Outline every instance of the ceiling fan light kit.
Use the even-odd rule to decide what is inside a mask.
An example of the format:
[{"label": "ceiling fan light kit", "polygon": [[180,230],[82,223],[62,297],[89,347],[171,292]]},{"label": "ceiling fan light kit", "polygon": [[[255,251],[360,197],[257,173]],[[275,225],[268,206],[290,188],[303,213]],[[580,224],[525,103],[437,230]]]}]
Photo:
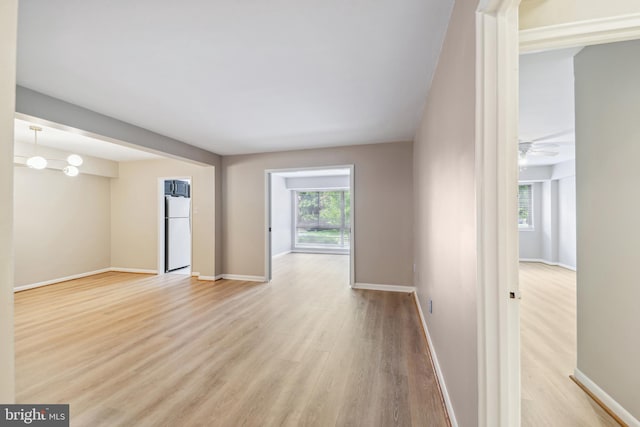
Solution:
[{"label": "ceiling fan light kit", "polygon": [[528,158],[527,160],[526,154],[523,150],[519,150],[518,157],[518,161],[519,171],[521,172],[527,169],[526,167],[528,163]]},{"label": "ceiling fan light kit", "polygon": [[28,128],[34,131],[34,155],[26,159],[26,165],[30,168],[38,170],[43,170],[49,166],[49,160],[54,161],[67,162],[66,166],[62,168],[62,172],[67,176],[72,177],[78,176],[80,172],[78,168],[83,164],[83,158],[77,154],[70,154],[65,160],[55,159],[47,159],[37,154],[38,148],[38,132],[42,131],[42,128],[38,126],[33,125]]},{"label": "ceiling fan light kit", "polygon": [[555,141],[543,142],[562,135],[566,135],[569,131],[564,131],[537,138],[518,141],[519,156],[518,157],[518,163],[521,168],[527,164],[529,156],[542,157],[554,157],[559,155],[560,153],[559,149],[561,145],[574,144],[574,141]]}]

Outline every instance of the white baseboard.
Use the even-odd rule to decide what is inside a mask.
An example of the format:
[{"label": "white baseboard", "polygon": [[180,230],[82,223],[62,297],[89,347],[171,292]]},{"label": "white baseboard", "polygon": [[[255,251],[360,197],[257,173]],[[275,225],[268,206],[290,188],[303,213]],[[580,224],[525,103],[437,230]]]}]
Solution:
[{"label": "white baseboard", "polygon": [[204,281],[214,281],[218,280],[215,278],[218,276],[204,276],[200,275],[196,278],[199,280]]},{"label": "white baseboard", "polygon": [[427,340],[431,356],[443,397],[446,408],[452,427],[458,427],[457,421],[450,397],[448,392],[442,371],[440,367],[435,349],[432,342],[424,315],[416,292],[413,293],[420,318]]},{"label": "white baseboard", "polygon": [[224,279],[224,274],[219,274],[216,276],[201,276],[200,273],[192,273],[191,275],[195,277],[199,280],[206,280],[211,282],[215,282],[215,281]]},{"label": "white baseboard", "polygon": [[602,389],[594,382],[578,369],[576,368],[574,372],[575,378],[600,400],[623,421],[630,427],[640,427],[640,421],[637,419]]},{"label": "white baseboard", "polygon": [[81,278],[89,276],[103,273],[111,271],[111,268],[106,268],[102,269],[73,275],[60,278],[53,279],[45,281],[14,287],[14,292],[18,292],[26,290],[40,287],[54,284],[67,281]]},{"label": "white baseboard", "polygon": [[558,263],[557,266],[574,271],[577,271],[577,268],[572,266],[561,263]]},{"label": "white baseboard", "polygon": [[520,258],[519,261],[522,262],[534,262],[541,263],[552,266],[557,266],[574,271],[577,271],[576,267],[575,267],[565,264],[557,262],[553,262],[542,259],[528,258]]},{"label": "white baseboard", "polygon": [[278,253],[279,254],[272,255],[272,258],[276,258],[279,257],[292,253],[292,251],[290,250],[286,250],[286,251]]},{"label": "white baseboard", "polygon": [[[44,281],[41,282],[14,287],[14,292],[18,292],[26,290],[54,284],[90,276],[107,272],[118,272],[144,274],[157,274],[157,270],[132,268],[109,267],[102,269]],[[193,272],[191,276],[204,281],[216,281],[222,279],[245,281],[250,281],[263,282],[265,281],[263,276],[255,276],[237,275],[225,274],[213,276],[203,276],[197,272]]]},{"label": "white baseboard", "polygon": [[393,292],[411,293],[415,292],[415,287],[409,286],[382,284],[358,283],[356,283],[351,287],[355,289],[371,290]]},{"label": "white baseboard", "polygon": [[131,273],[146,274],[158,274],[157,270],[147,269],[129,268],[111,267],[110,271],[117,272]]},{"label": "white baseboard", "polygon": [[[223,274],[222,277],[223,279],[232,280],[242,281],[246,281],[265,282],[266,281],[264,276],[239,275],[233,274]],[[220,276],[215,276],[218,277]]]},{"label": "white baseboard", "polygon": [[191,276],[196,278],[197,280],[206,281],[214,281],[218,280],[223,277],[221,275],[217,276],[204,276],[202,275],[198,272],[193,272],[192,271]]}]

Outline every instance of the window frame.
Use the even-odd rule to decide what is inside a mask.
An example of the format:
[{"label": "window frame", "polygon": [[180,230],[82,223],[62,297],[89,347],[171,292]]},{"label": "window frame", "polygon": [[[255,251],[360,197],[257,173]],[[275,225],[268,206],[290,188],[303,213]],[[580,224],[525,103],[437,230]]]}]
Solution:
[{"label": "window frame", "polygon": [[535,214],[535,182],[518,182],[518,216],[519,214],[520,204],[519,202],[520,186],[530,186],[530,196],[529,212],[530,224],[520,224],[518,219],[518,231],[535,231],[535,223],[536,219]]},{"label": "window frame", "polygon": [[[351,244],[351,240],[353,237],[353,225],[350,223],[352,218],[351,213],[347,214],[346,210],[347,206],[352,209],[351,203],[347,203],[346,196],[347,192],[351,193],[351,188],[297,188],[291,189],[292,197],[292,218],[291,247],[294,252],[309,252],[332,253],[339,253],[346,254],[350,252]],[[341,210],[342,210],[340,230],[340,245],[326,245],[315,243],[298,243],[298,238],[297,234],[298,226],[298,193],[322,193],[325,192],[341,192]],[[345,240],[346,232],[348,229],[348,240]]]}]

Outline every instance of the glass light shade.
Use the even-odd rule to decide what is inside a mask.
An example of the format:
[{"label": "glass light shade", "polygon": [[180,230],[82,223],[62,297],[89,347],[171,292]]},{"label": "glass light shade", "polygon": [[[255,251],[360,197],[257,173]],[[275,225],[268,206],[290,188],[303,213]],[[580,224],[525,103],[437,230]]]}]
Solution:
[{"label": "glass light shade", "polygon": [[83,163],[83,158],[80,156],[76,154],[72,154],[67,157],[67,162],[71,165],[77,167],[77,166],[81,166]]},{"label": "glass light shade", "polygon": [[519,166],[523,166],[527,164],[528,162],[528,160],[525,153],[520,152],[518,162]]},{"label": "glass light shade", "polygon": [[43,169],[47,167],[47,161],[44,157],[40,156],[34,156],[29,158],[28,158],[26,163],[29,168],[37,169],[39,170]]},{"label": "glass light shade", "polygon": [[64,168],[63,169],[63,173],[68,176],[73,177],[77,176],[79,173],[79,171],[77,167],[71,165]]}]

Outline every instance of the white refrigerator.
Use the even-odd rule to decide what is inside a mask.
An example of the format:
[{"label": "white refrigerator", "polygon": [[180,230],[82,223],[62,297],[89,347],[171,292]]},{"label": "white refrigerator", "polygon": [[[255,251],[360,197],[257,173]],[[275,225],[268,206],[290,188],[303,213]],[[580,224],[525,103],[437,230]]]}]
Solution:
[{"label": "white refrigerator", "polygon": [[190,266],[191,254],[191,238],[190,215],[190,198],[166,196],[165,213],[165,272],[168,272]]}]

